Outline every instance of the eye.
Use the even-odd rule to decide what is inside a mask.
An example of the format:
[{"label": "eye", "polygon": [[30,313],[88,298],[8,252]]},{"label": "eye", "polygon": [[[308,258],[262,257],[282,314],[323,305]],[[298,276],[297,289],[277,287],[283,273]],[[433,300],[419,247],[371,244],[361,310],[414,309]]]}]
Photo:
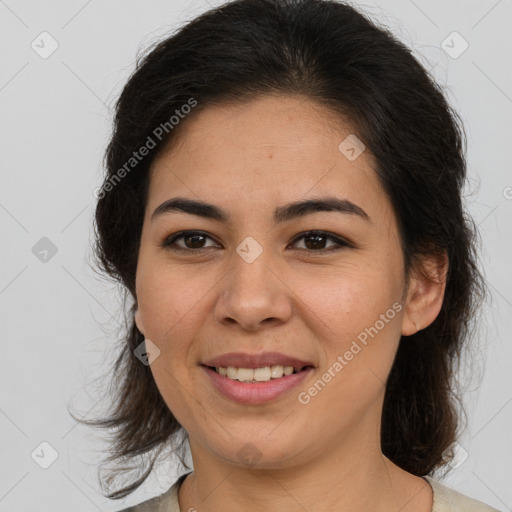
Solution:
[{"label": "eye", "polygon": [[[305,250],[309,252],[329,252],[340,249],[343,247],[353,247],[353,245],[341,238],[324,231],[309,231],[301,234],[295,238],[291,245],[297,244],[298,241],[304,240],[303,247],[298,247],[299,250]],[[214,245],[207,246],[203,244],[208,240],[213,240],[210,236],[203,232],[197,231],[181,231],[166,238],[160,245],[173,251],[184,252],[198,251],[218,246]],[[327,242],[334,244],[330,247],[326,247]],[[177,244],[180,240],[184,244]]]},{"label": "eye", "polygon": [[[303,245],[305,246],[298,248],[307,250],[311,252],[329,252],[334,250],[338,250],[343,247],[353,247],[351,244],[344,240],[327,232],[321,231],[310,231],[303,233],[294,239],[294,243],[300,240],[304,240]],[[326,242],[332,242],[334,245],[328,248],[325,247]]]},{"label": "eye", "polygon": [[[202,245],[206,239],[212,240],[211,237],[202,232],[194,231],[183,231],[174,234],[165,239],[161,245],[163,247],[180,252],[181,251],[188,252],[200,249],[208,248],[208,246]],[[182,239],[186,246],[180,245],[177,247],[173,247],[176,241]]]}]

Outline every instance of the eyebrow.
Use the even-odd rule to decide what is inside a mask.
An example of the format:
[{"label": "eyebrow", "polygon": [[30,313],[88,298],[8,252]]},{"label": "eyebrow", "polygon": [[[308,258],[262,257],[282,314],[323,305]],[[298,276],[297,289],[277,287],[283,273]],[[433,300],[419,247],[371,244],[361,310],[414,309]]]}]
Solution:
[{"label": "eyebrow", "polygon": [[[367,221],[371,222],[369,215],[359,206],[348,200],[335,197],[323,197],[290,203],[276,208],[274,212],[274,222],[277,224],[283,223],[292,219],[302,217],[317,212],[328,212],[333,211],[358,217]],[[182,212],[221,222],[227,223],[230,219],[230,214],[226,211],[219,207],[202,201],[190,199],[182,197],[176,197],[165,201],[154,210],[151,217],[152,222],[156,218],[162,215],[173,212]]]}]

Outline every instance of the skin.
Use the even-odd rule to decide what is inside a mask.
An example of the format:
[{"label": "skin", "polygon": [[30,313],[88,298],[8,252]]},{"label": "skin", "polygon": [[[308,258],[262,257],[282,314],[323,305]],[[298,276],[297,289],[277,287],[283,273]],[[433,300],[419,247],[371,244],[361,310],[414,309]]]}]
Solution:
[{"label": "skin", "polygon": [[[150,367],[165,403],[188,433],[195,472],[182,483],[178,496],[181,510],[193,508],[200,512],[325,510],[427,512],[432,509],[432,490],[426,481],[400,469],[383,455],[380,448],[380,422],[386,381],[402,334],[407,336],[432,323],[442,307],[446,260],[425,259],[424,268],[440,282],[433,282],[413,271],[407,288],[397,223],[390,203],[375,175],[375,164],[368,149],[352,162],[337,147],[355,128],[322,106],[302,96],[262,96],[245,103],[210,106],[184,121],[171,145],[153,161],[136,278],[137,326],[161,351]],[[270,404],[242,405],[226,399],[215,390],[199,364],[209,358],[232,351],[254,353],[277,350],[312,362],[316,369],[304,384]],[[377,321],[396,302],[403,308],[307,405],[299,402],[296,395],[312,386],[351,345],[356,336]],[[318,212],[274,225],[273,209],[288,202],[331,195],[352,201],[366,211],[371,221],[338,212]],[[203,200],[227,210],[232,217],[227,224],[182,212],[170,212],[151,220],[151,214],[162,202],[177,196]],[[200,230],[210,238],[178,239],[173,246],[190,250],[182,254],[160,245],[167,237],[181,230]],[[312,229],[325,231],[352,243],[329,252],[336,244],[323,237],[318,244],[296,236]],[[249,264],[235,250],[248,235],[256,240],[264,252]],[[260,458],[255,466],[246,466],[237,454],[248,442],[255,446]]]}]

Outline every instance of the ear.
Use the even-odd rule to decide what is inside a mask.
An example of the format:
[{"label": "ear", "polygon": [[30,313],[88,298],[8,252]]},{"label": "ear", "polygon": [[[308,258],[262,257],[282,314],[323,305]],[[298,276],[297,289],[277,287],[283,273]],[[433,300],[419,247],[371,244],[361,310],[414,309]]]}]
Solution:
[{"label": "ear", "polygon": [[134,317],[136,325],[139,331],[144,335],[144,329],[143,325],[139,308],[137,306]]},{"label": "ear", "polygon": [[421,258],[417,265],[412,269],[405,304],[405,312],[402,318],[402,335],[407,336],[414,334],[420,330],[429,326],[437,317],[442,307],[446,285],[446,279],[449,263],[446,251],[439,255],[431,255]]}]

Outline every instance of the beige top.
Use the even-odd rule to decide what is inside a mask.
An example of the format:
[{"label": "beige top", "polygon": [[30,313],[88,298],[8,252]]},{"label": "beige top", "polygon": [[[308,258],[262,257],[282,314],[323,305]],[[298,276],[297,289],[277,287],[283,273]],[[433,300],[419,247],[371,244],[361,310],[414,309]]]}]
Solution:
[{"label": "beige top", "polygon": [[[429,477],[423,477],[431,486],[433,490],[433,505],[432,512],[501,512],[481,502],[468,497],[452,489]],[[118,512],[189,512],[180,510],[178,499],[178,491],[179,487],[189,472],[179,477],[179,478],[165,493],[134,506],[124,509]]]}]

